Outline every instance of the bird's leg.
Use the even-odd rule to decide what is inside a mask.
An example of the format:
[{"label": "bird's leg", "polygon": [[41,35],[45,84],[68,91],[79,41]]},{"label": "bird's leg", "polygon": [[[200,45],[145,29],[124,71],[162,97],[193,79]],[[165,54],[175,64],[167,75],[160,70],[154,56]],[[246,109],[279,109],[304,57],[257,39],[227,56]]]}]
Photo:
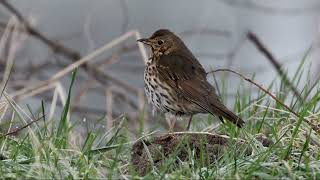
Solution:
[{"label": "bird's leg", "polygon": [[174,132],[174,129],[176,120],[176,116],[174,117],[170,116],[172,115],[166,114],[166,120],[169,127],[169,131],[168,129],[169,132]]},{"label": "bird's leg", "polygon": [[188,124],[186,131],[189,131],[190,128],[193,115],[190,115],[189,121]]},{"label": "bird's leg", "polygon": [[176,117],[172,119],[170,125],[169,130],[170,132],[174,132],[175,123],[176,121]]}]

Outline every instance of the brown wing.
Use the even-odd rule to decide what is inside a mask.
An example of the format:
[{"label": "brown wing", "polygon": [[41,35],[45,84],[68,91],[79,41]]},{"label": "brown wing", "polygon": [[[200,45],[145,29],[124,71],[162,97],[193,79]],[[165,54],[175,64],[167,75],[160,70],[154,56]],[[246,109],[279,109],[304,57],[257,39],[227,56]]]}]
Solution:
[{"label": "brown wing", "polygon": [[195,59],[184,56],[176,53],[176,54],[163,55],[157,62],[157,69],[160,73],[160,77],[172,87],[177,90],[178,96],[182,97],[188,101],[193,103],[197,105],[205,111],[214,115],[222,116],[229,120],[235,124],[240,128],[245,122],[237,116],[223,105],[216,94],[213,86],[207,81],[206,77],[206,73],[200,63]]}]

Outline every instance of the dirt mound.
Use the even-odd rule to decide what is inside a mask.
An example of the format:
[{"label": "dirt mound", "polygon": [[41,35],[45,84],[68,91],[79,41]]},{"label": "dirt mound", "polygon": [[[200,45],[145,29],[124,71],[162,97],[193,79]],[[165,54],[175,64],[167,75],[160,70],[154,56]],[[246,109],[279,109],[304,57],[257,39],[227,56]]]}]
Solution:
[{"label": "dirt mound", "polygon": [[245,153],[246,155],[250,155],[252,151],[251,148],[245,145],[245,141],[240,139],[232,139],[227,136],[207,133],[179,132],[181,133],[172,133],[141,140],[135,143],[132,148],[132,163],[135,169],[140,175],[144,175],[152,169],[152,165],[159,167],[168,157],[172,155],[178,157],[181,161],[185,161],[189,157],[188,150],[194,150],[194,158],[200,158],[200,153],[205,153],[206,162],[212,163],[220,157],[228,150],[230,146],[236,146],[237,153]]}]

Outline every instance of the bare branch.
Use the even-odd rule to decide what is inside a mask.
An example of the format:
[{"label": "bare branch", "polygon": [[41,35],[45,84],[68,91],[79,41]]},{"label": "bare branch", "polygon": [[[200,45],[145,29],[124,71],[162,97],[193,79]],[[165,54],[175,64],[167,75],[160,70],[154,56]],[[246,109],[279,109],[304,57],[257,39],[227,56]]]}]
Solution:
[{"label": "bare branch", "polygon": [[243,79],[247,81],[252,84],[253,84],[267,94],[278,103],[282,105],[284,107],[290,112],[296,116],[296,117],[301,118],[308,124],[312,127],[313,130],[320,134],[320,128],[312,123],[306,119],[302,117],[288,106],[285,104],[271,93],[263,87],[250,79],[239,73],[235,71],[228,69],[218,69],[216,70],[207,72],[207,74],[211,73],[220,72],[230,72],[239,76]]},{"label": "bare branch", "polygon": [[268,59],[284,82],[291,90],[297,98],[301,101],[302,101],[302,99],[299,92],[289,79],[284,71],[283,71],[281,66],[277,59],[273,56],[273,55],[266,47],[257,36],[257,35],[252,32],[249,31],[247,34],[248,39],[252,42],[261,53]]}]

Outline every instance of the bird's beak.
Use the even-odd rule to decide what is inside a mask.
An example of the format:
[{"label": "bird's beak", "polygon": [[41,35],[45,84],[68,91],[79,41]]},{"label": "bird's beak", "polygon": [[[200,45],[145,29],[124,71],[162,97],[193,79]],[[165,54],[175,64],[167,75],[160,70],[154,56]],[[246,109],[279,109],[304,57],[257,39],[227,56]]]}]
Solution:
[{"label": "bird's beak", "polygon": [[139,39],[136,41],[143,43],[147,45],[151,45],[151,41],[147,38],[141,38],[143,39]]}]

